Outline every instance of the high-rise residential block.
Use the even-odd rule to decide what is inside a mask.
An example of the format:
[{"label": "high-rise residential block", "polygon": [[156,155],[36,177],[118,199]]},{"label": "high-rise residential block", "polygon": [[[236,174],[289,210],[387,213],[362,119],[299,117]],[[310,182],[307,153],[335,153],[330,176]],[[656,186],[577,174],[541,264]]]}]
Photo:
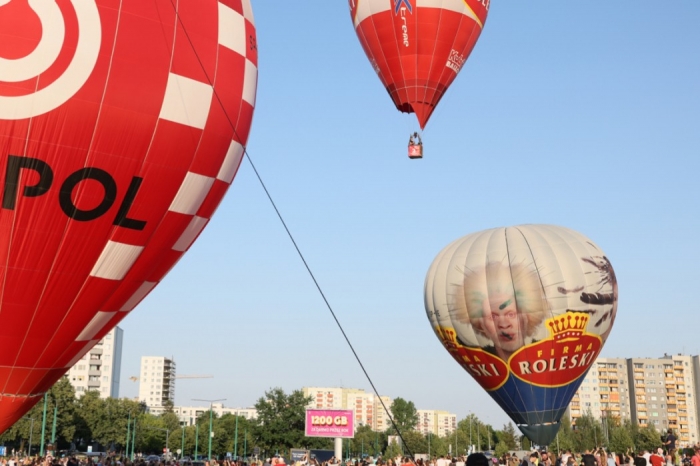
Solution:
[{"label": "high-rise residential block", "polygon": [[144,402],[152,414],[159,414],[163,412],[167,404],[174,404],[175,394],[176,365],[174,360],[160,356],[143,356],[141,359],[141,365],[139,379],[139,401]]},{"label": "high-rise residential block", "polygon": [[598,358],[589,371],[570,403],[569,412],[573,425],[582,415],[589,414],[600,421],[612,417],[623,420],[628,419],[640,426],[653,425],[657,430],[665,432],[669,428],[675,432],[680,446],[695,445],[700,439],[700,407],[696,400],[699,395],[700,379],[700,361],[697,356],[673,355],[665,355],[661,358]]},{"label": "high-rise residential block", "polygon": [[105,398],[119,398],[123,332],[121,328],[115,327],[101,340],[70,368],[67,374],[68,379],[76,391],[76,396],[81,397],[86,391],[96,391],[100,393],[100,397]]}]

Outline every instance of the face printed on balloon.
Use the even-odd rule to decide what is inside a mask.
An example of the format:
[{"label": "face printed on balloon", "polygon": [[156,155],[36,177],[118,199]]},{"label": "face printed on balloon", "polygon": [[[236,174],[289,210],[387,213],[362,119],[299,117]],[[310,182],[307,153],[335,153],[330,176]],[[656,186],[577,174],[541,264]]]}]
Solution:
[{"label": "face printed on balloon", "polygon": [[508,294],[499,293],[489,297],[484,301],[483,306],[484,315],[483,319],[483,329],[485,334],[494,342],[495,346],[503,351],[512,352],[523,346],[524,342],[524,336],[522,330],[525,325],[525,320],[523,315],[518,313],[517,307],[513,296]]},{"label": "face printed on balloon", "polygon": [[490,262],[483,269],[466,273],[463,282],[457,286],[454,296],[463,297],[454,301],[451,311],[461,323],[470,323],[478,336],[488,340],[483,349],[496,355],[505,361],[516,351],[532,340],[532,338],[546,317],[546,305],[540,283],[534,270],[521,265],[508,266],[497,262]]},{"label": "face printed on balloon", "polygon": [[533,443],[547,446],[555,439],[561,420],[586,373],[594,365],[612,326],[616,311],[618,293],[616,276],[608,256],[589,238],[573,230],[555,225],[520,225],[490,229],[470,234],[452,242],[440,251],[431,265],[425,280],[425,310],[432,329],[450,355],[503,409]]}]

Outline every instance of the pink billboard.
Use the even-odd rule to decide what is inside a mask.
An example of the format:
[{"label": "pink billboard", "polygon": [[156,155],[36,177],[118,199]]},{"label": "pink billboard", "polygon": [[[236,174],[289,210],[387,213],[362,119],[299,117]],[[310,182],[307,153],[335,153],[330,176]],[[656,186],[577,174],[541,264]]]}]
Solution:
[{"label": "pink billboard", "polygon": [[306,421],[305,436],[310,437],[352,438],[354,437],[354,419],[352,410],[324,410],[310,409],[306,411]]}]

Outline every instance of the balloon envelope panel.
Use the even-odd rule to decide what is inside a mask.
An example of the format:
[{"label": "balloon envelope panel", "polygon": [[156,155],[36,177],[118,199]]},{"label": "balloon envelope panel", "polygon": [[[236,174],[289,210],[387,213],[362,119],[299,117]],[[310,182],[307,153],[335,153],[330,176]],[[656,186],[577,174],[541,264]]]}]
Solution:
[{"label": "balloon envelope panel", "polygon": [[523,225],[489,230],[469,235],[453,242],[440,252],[429,269],[425,286],[425,303],[427,315],[436,334],[457,362],[468,371],[535,443],[547,446],[558,430],[558,423],[588,369],[599,353],[613,325],[617,306],[617,282],[612,266],[602,250],[589,239],[571,229],[547,225]]},{"label": "balloon envelope panel", "polygon": [[356,33],[367,56],[398,110],[409,113],[415,113],[422,129],[426,124],[436,106],[465,63],[478,39],[487,17],[489,1],[477,0],[349,0],[351,14]]},{"label": "balloon envelope panel", "polygon": [[58,0],[54,2],[12,1],[0,6],[0,180],[4,181],[0,224],[0,364],[0,433],[8,428],[42,396],[45,391],[145,297],[158,284],[206,226],[236,174],[250,130],[257,86],[257,54],[254,22],[249,0],[120,0]]}]

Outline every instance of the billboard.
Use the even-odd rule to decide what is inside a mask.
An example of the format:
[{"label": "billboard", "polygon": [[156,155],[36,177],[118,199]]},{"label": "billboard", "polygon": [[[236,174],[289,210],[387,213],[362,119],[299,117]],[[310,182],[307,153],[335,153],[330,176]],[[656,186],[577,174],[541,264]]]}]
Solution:
[{"label": "billboard", "polygon": [[351,438],[354,438],[354,419],[352,410],[328,410],[310,409],[306,411],[306,417],[305,436],[310,437]]}]

